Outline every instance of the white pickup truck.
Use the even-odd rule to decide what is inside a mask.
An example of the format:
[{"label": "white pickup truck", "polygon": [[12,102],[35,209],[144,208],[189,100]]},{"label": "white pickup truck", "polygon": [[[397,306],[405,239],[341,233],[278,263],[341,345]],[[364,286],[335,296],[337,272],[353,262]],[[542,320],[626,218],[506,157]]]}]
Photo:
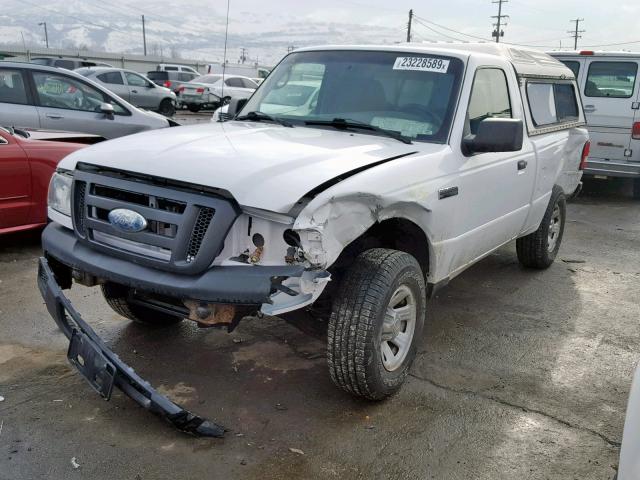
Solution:
[{"label": "white pickup truck", "polygon": [[135,321],[152,325],[176,323],[188,317],[202,325],[234,327],[247,314],[289,315],[296,310],[327,325],[329,374],[337,386],[357,396],[378,401],[396,392],[407,377],[428,311],[427,298],[456,275],[501,246],[516,239],[518,258],[526,268],[546,268],[555,260],[562,238],[566,212],[564,200],[578,188],[589,145],[582,107],[571,70],[542,52],[492,44],[408,44],[404,45],[306,48],[287,55],[248,101],[231,101],[228,121],[139,134],[82,149],[63,160],[51,182],[49,197],[50,224],[43,234],[44,255],[40,262],[39,284],[51,314],[70,339],[69,359],[106,399],[115,385],[150,410],[163,414],[180,428],[198,434],[222,434],[220,429],[163,398],[110,351],[61,292],[75,281],[88,286],[100,285],[107,303],[118,313]]}]

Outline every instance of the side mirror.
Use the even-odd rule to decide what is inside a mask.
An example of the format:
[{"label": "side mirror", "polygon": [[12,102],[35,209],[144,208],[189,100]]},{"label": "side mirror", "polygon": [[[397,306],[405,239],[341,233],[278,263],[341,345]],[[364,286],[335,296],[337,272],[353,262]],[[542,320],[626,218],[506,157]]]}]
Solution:
[{"label": "side mirror", "polygon": [[237,114],[244,106],[247,103],[248,99],[244,98],[232,98],[229,103],[227,108],[227,118],[234,118]]},{"label": "side mirror", "polygon": [[105,102],[100,105],[100,110],[106,117],[111,118],[112,118],[115,112],[113,105],[109,103]]},{"label": "side mirror", "polygon": [[147,82],[147,88],[156,88],[156,86],[153,82],[149,82],[148,84]]},{"label": "side mirror", "polygon": [[463,140],[463,148],[467,154],[492,152],[509,152],[521,150],[523,142],[523,123],[521,119],[501,118],[486,118],[479,123],[476,135],[467,135]]}]

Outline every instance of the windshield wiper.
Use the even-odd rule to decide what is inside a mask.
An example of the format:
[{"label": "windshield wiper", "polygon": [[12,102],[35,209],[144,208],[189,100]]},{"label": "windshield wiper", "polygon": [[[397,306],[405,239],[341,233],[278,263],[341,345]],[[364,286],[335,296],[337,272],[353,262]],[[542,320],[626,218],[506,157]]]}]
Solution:
[{"label": "windshield wiper", "polygon": [[259,111],[251,111],[246,114],[235,118],[241,121],[245,120],[254,121],[263,121],[265,120],[274,122],[283,126],[293,128],[293,124],[283,119],[269,115]]},{"label": "windshield wiper", "polygon": [[330,126],[339,129],[347,129],[351,128],[369,130],[397,140],[407,144],[413,144],[410,138],[395,131],[385,129],[363,122],[347,119],[339,118],[335,118],[331,120],[311,120],[305,121],[305,125]]}]

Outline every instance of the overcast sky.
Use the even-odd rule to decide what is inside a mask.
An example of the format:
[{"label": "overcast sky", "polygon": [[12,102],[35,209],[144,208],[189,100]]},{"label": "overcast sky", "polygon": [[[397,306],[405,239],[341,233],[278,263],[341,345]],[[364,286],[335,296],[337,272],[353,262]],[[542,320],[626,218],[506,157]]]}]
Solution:
[{"label": "overcast sky", "polygon": [[[286,53],[286,45],[301,46],[320,43],[391,43],[405,40],[408,9],[415,9],[414,40],[473,40],[477,37],[490,40],[492,16],[497,13],[497,5],[488,0],[432,0],[419,2],[407,0],[330,0],[314,1],[288,0],[231,0],[229,32],[231,58],[237,55],[241,45],[250,48],[250,57],[260,56],[261,60],[274,61]],[[126,51],[140,44],[139,17],[143,12],[147,18],[148,42],[163,45],[166,52],[171,44],[182,46],[186,57],[220,55],[226,10],[226,0],[66,0],[62,3],[43,0],[0,0],[0,41],[20,41],[20,33],[26,31],[27,41],[42,42],[42,33],[36,22],[46,20],[50,23],[50,39],[53,45],[63,46],[64,42],[89,43],[102,42],[105,49]],[[578,46],[606,45],[625,42],[637,42],[603,48],[640,50],[640,0],[597,1],[593,0],[509,0],[503,7],[503,13],[510,16],[505,27],[504,41],[541,47],[547,49],[573,46],[573,41],[567,31],[573,28],[570,19],[585,18],[579,27],[584,30]]]}]

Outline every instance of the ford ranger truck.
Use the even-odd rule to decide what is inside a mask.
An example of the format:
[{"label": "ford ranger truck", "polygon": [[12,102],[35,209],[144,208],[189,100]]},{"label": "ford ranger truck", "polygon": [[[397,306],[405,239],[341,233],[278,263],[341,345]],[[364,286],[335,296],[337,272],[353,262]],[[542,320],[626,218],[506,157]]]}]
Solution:
[{"label": "ford ranger truck", "polygon": [[221,427],[187,411],[157,393],[106,346],[62,293],[75,282],[101,288],[106,303],[117,313],[133,321],[156,326],[191,320],[203,325],[233,328],[244,315],[303,316],[326,326],[328,372],[337,386],[350,394],[372,400],[385,399],[400,389],[412,364],[428,311],[427,298],[464,270],[503,245],[515,240],[518,258],[525,268],[544,269],[552,265],[561,244],[566,216],[566,198],[578,189],[589,145],[583,110],[572,71],[546,54],[517,47],[489,44],[310,47],[287,54],[249,100],[232,100],[227,113],[228,121],[141,133],[89,147],[64,158],[51,182],[48,211],[51,222],[42,236],[44,254],[39,265],[39,285],[51,315],[70,340],[69,359],[101,395],[108,399],[114,386],[184,430],[197,434],[221,435]]}]

